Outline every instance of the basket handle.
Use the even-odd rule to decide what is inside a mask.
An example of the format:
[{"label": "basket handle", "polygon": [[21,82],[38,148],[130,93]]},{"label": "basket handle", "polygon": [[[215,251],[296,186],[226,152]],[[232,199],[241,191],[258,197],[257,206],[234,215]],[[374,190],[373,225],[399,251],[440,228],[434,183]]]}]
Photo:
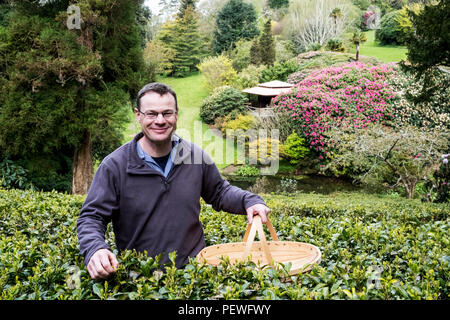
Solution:
[{"label": "basket handle", "polygon": [[[246,242],[245,248],[242,257],[243,261],[247,258],[249,254],[255,238],[256,232],[258,232],[258,236],[261,242],[266,258],[271,266],[273,267],[273,259],[268,246],[264,232],[263,227],[262,221],[260,216],[257,215],[253,217],[253,224],[249,224],[243,238],[243,242]],[[274,229],[272,225],[267,218],[267,224],[268,228],[273,240],[278,242],[278,238]]]}]

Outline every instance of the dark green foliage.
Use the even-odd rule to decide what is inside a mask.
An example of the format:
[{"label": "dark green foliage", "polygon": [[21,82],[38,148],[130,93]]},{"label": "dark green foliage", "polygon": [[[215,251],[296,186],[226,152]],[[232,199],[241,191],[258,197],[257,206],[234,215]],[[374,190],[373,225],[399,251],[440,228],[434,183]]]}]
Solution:
[{"label": "dark green foliage", "polygon": [[161,32],[158,35],[158,39],[168,48],[174,52],[173,58],[169,61],[172,65],[171,75],[177,77],[183,77],[187,76],[192,72],[196,70],[196,66],[200,61],[200,36],[198,29],[197,17],[195,11],[195,7],[189,2],[196,2],[194,1],[187,1],[190,3],[185,3],[185,7],[181,6],[176,21],[170,21],[163,25]]},{"label": "dark green foliage", "polygon": [[269,18],[265,23],[263,32],[259,40],[259,51],[261,63],[267,66],[272,66],[275,61],[275,44],[271,29],[271,21]]},{"label": "dark green foliage", "polygon": [[9,13],[11,12],[11,8],[9,3],[0,3],[0,26],[6,26],[9,18]]},{"label": "dark green foliage", "polygon": [[219,54],[226,50],[233,49],[236,42],[240,39],[251,39],[258,35],[259,31],[257,27],[257,15],[253,5],[250,3],[246,3],[241,0],[229,0],[219,12],[216,19],[216,29],[214,33],[213,47],[214,53]]},{"label": "dark green foliage", "polygon": [[261,63],[261,58],[259,42],[258,38],[255,38],[252,43],[250,50],[250,64],[256,65],[260,65]]},{"label": "dark green foliage", "polygon": [[0,187],[11,189],[15,188],[20,189],[25,189],[32,188],[32,185],[29,180],[27,175],[28,171],[21,166],[14,162],[8,159],[3,159],[0,163]]},{"label": "dark green foliage", "polygon": [[196,5],[197,0],[179,0],[179,4],[178,15],[177,13],[178,18],[182,18],[185,16],[187,8],[190,7],[195,8],[195,3]]},{"label": "dark green foliage", "polygon": [[388,13],[381,19],[380,28],[376,30],[375,35],[376,40],[380,41],[382,45],[390,44],[399,45],[404,44],[400,41],[403,39],[403,36],[398,19],[401,14],[401,10],[397,10]]},{"label": "dark green foliage", "polygon": [[[309,272],[295,276],[288,276],[289,264],[275,269],[267,267],[261,268],[250,262],[233,265],[225,260],[217,267],[202,264],[193,259],[182,270],[167,264],[165,274],[159,270],[159,259],[129,251],[117,252],[111,226],[106,231],[106,241],[118,255],[119,269],[111,279],[96,281],[90,278],[79,252],[76,231],[76,223],[84,197],[52,193],[12,190],[0,190],[0,267],[0,300],[25,299],[68,299],[81,300],[104,299],[260,299],[375,299],[379,300],[422,299],[445,300],[449,298],[448,218],[449,204],[421,203],[415,200],[352,194],[335,194],[331,197],[315,194],[298,194],[294,197],[264,195],[264,199],[271,209],[270,218],[280,240],[310,243],[318,246],[322,253],[322,261]],[[200,217],[203,226],[207,245],[241,241],[246,227],[246,217],[214,211],[202,202]]]},{"label": "dark green foliage", "polygon": [[434,173],[432,179],[428,179],[425,184],[427,192],[426,196],[424,197],[422,201],[431,201],[437,203],[450,203],[450,153],[441,155],[441,159],[442,161],[440,165],[438,170]]},{"label": "dark green foliage", "polygon": [[[91,151],[95,156],[102,156],[118,147],[122,138],[122,128],[127,121],[125,116],[136,93],[143,84],[152,80],[143,68],[141,41],[136,20],[136,9],[143,1],[126,1],[110,0],[101,2],[88,0],[78,1],[84,19],[80,29],[69,30],[66,25],[68,1],[55,1],[41,6],[35,1],[13,1],[14,9],[10,14],[9,25],[0,28],[0,53],[3,58],[0,62],[0,93],[3,98],[0,113],[0,151],[15,160],[23,160],[31,176],[44,178],[53,177],[66,177],[72,173],[71,163],[67,164],[65,159],[72,159],[86,132],[91,134],[93,145],[102,149]],[[40,184],[46,190],[51,190],[56,186]],[[70,186],[70,182],[58,185]],[[59,158],[62,163],[54,163]]]},{"label": "dark green foliage", "polygon": [[411,33],[407,43],[409,64],[402,63],[402,67],[413,72],[417,79],[423,80],[423,85],[420,93],[413,98],[419,102],[427,101],[437,93],[450,87],[450,78],[448,74],[440,77],[436,77],[437,67],[442,66],[450,67],[450,1],[446,0],[441,0],[435,4],[427,4],[421,12],[417,13],[411,10],[407,10],[413,24],[414,33]]},{"label": "dark green foliage", "polygon": [[274,65],[262,71],[260,78],[260,83],[272,81],[272,80],[287,81],[289,75],[298,71],[299,67],[295,59],[291,59],[284,62],[275,62]]},{"label": "dark green foliage", "polygon": [[289,0],[268,0],[268,4],[270,8],[275,9],[279,9],[285,7],[285,8],[289,7]]},{"label": "dark green foliage", "polygon": [[149,29],[148,25],[152,18],[152,13],[149,7],[145,6],[139,6],[136,11],[136,19],[138,26],[139,32],[139,36],[141,40],[141,44],[142,48],[145,48],[147,42],[151,40],[152,40],[152,35]]},{"label": "dark green foliage", "polygon": [[219,117],[223,117],[229,115],[230,119],[234,119],[240,114],[245,114],[247,110],[246,105],[248,101],[245,95],[240,91],[232,87],[224,86],[226,87],[220,87],[214,90],[213,93],[204,100],[201,106],[200,112],[200,116],[203,121],[208,124],[214,124],[215,119]]},{"label": "dark green foliage", "polygon": [[345,52],[346,50],[346,48],[342,40],[338,39],[331,39],[327,42],[326,49],[328,50],[336,52]]}]

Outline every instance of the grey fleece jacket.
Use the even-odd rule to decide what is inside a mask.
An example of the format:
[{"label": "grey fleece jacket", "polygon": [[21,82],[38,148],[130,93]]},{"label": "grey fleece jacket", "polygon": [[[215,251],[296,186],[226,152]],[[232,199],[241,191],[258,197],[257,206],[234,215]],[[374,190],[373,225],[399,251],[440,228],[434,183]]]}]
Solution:
[{"label": "grey fleece jacket", "polygon": [[203,229],[199,219],[201,197],[206,203],[211,204],[214,210],[246,215],[246,209],[255,204],[264,202],[261,197],[231,185],[221,177],[217,168],[208,155],[200,148],[194,144],[182,139],[177,146],[173,167],[167,178],[149,166],[138,157],[136,143],[144,135],[140,132],[133,140],[125,144],[106,157],[100,165],[95,175],[77,222],[77,230],[80,249],[86,265],[96,251],[103,248],[110,249],[105,242],[105,234],[108,222],[112,222],[118,250],[135,249],[140,252],[146,252],[153,257],[163,252],[162,264],[169,262],[168,253],[177,250],[176,266],[180,267],[188,262],[188,257],[194,257],[205,245]]}]

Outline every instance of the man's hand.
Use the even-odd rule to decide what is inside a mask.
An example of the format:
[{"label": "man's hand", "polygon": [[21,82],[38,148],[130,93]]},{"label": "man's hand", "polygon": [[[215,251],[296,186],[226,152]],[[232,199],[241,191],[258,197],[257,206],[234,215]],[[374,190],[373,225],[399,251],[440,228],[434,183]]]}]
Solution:
[{"label": "man's hand", "polygon": [[247,213],[248,222],[250,225],[253,221],[253,216],[255,215],[259,215],[261,218],[262,223],[267,223],[267,216],[270,211],[270,209],[266,206],[263,204],[256,204],[246,209]]},{"label": "man's hand", "polygon": [[89,262],[87,268],[90,275],[92,279],[105,279],[112,275],[115,272],[119,265],[115,255],[110,251],[106,249],[100,249],[94,253]]}]

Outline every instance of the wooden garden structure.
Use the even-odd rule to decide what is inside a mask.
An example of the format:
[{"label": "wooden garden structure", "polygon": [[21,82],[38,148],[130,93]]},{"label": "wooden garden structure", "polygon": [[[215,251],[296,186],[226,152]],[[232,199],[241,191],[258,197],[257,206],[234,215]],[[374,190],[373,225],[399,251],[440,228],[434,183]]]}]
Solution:
[{"label": "wooden garden structure", "polygon": [[260,84],[258,86],[242,90],[244,92],[249,94],[258,95],[258,105],[256,106],[258,109],[259,114],[261,108],[266,108],[270,105],[272,98],[281,94],[289,93],[291,89],[294,85],[289,83],[276,80]]}]

